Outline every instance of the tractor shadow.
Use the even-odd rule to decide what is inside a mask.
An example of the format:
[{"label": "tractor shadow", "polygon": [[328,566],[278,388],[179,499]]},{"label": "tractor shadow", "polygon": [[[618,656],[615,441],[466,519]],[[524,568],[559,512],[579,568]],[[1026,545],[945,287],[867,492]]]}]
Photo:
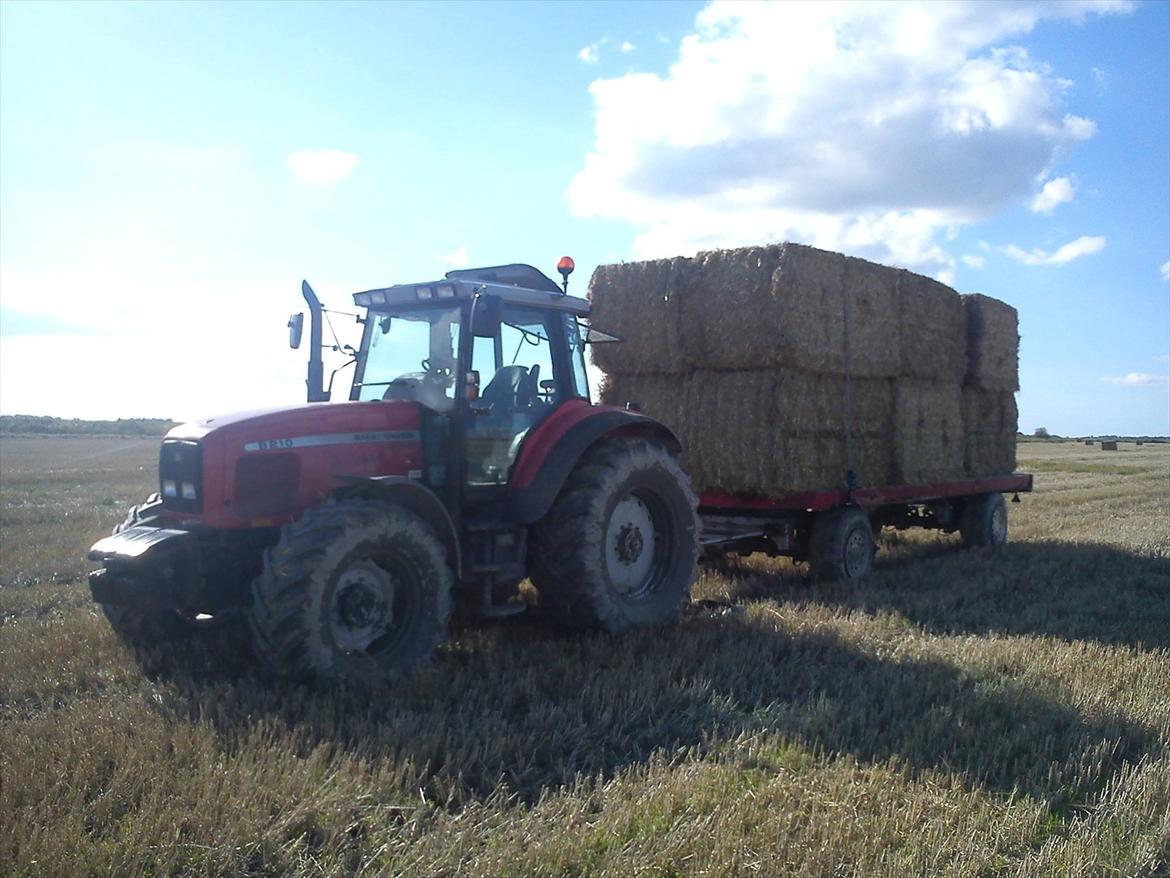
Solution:
[{"label": "tractor shadow", "polygon": [[1045,541],[1012,544],[986,549],[960,551],[954,539],[902,543],[896,539],[879,554],[874,575],[858,583],[815,583],[786,571],[776,572],[745,564],[728,575],[727,595],[734,600],[756,597],[874,614],[894,612],[931,634],[973,634],[1036,635],[1152,650],[1170,648],[1170,558],[1138,554],[1110,545]]},{"label": "tractor shadow", "polygon": [[[520,622],[467,633],[444,649],[438,661],[404,684],[376,692],[311,688],[271,681],[251,671],[219,678],[173,676],[159,708],[178,720],[213,724],[226,751],[250,745],[257,733],[306,753],[323,745],[393,771],[410,794],[451,810],[501,795],[532,805],[553,790],[660,759],[736,760],[734,741],[745,735],[772,735],[830,756],[850,755],[864,763],[896,762],[914,772],[944,772],[972,788],[1005,795],[1023,794],[1060,809],[1091,798],[1117,771],[1162,747],[1155,732],[1118,715],[1089,717],[999,671],[985,677],[937,660],[883,658],[829,633],[790,633],[761,605],[745,613],[700,612],[678,626],[620,636],[551,634],[544,626]],[[1112,758],[1098,759],[1104,746]]]}]

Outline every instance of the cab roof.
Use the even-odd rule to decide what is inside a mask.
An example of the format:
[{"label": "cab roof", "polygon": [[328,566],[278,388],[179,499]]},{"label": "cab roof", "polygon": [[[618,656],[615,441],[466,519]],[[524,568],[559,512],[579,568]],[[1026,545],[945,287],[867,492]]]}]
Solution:
[{"label": "cab roof", "polygon": [[421,283],[399,284],[384,288],[369,290],[353,294],[355,305],[376,311],[429,301],[470,299],[476,293],[494,295],[508,303],[565,310],[580,316],[588,316],[590,308],[587,300],[565,294],[557,284],[533,266],[515,263],[506,265],[448,271],[442,280]]}]

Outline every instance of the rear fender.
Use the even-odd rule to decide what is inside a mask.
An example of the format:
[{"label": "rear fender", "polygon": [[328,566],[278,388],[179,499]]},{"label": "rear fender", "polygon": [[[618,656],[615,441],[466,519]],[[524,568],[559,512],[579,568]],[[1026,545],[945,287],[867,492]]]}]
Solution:
[{"label": "rear fender", "polygon": [[455,525],[448,511],[436,494],[428,486],[402,476],[347,477],[348,486],[332,495],[337,499],[361,497],[395,504],[411,511],[429,525],[444,545],[451,570],[458,579],[461,575],[461,551]]},{"label": "rear fender", "polygon": [[507,506],[509,517],[519,524],[530,524],[544,517],[552,505],[568,477],[585,453],[600,440],[621,437],[639,437],[658,443],[674,454],[681,453],[681,442],[666,426],[644,414],[609,406],[592,406],[587,404],[572,407],[562,406],[563,415],[550,417],[525,439],[514,470]]}]

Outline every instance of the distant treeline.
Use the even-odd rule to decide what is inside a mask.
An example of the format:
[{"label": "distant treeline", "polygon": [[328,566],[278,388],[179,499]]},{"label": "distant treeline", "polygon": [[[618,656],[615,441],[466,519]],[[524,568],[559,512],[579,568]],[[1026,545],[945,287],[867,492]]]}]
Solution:
[{"label": "distant treeline", "polygon": [[0,433],[23,434],[86,435],[161,436],[177,424],[169,419],[145,418],[133,418],[110,420],[94,420],[68,419],[46,416],[14,415],[0,415]]}]

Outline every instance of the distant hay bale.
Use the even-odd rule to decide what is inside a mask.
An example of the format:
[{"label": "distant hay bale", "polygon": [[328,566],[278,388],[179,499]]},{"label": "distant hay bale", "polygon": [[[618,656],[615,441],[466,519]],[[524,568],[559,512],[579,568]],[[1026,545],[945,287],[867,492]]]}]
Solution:
[{"label": "distant hay bale", "polygon": [[966,323],[962,298],[951,288],[933,279],[905,271],[899,271],[897,280],[900,364],[898,375],[941,382],[961,383],[967,370]]},{"label": "distant hay bale", "polygon": [[1108,451],[1118,451],[1118,445],[1117,441],[1101,441],[1101,450]]},{"label": "distant hay bale", "polygon": [[967,346],[967,383],[989,390],[1015,391],[1019,389],[1018,376],[1018,351],[1019,347],[1018,316],[1016,309],[1001,301],[979,294],[970,294],[962,297],[966,320]]},{"label": "distant hay bale", "polygon": [[590,345],[593,362],[606,373],[635,374],[653,373],[676,374],[687,371],[680,333],[680,306],[683,288],[687,282],[691,260],[682,257],[598,266],[590,281],[588,296],[592,304],[591,324],[601,330],[622,337],[622,342]]},{"label": "distant hay bale", "polygon": [[964,452],[964,468],[968,476],[979,477],[1010,474],[1015,471],[1018,421],[1018,414],[1014,393],[1007,391],[990,391],[968,386],[962,392],[965,445]]},{"label": "distant hay bale", "polygon": [[961,478],[965,475],[964,462],[965,447],[962,412],[962,392],[959,385],[946,382],[934,382],[903,378],[895,382],[893,443],[894,457],[893,477],[895,482],[906,484],[927,483]]},{"label": "distant hay bale", "polygon": [[1087,446],[1091,446],[1095,444],[1093,440],[1089,439],[1085,439],[1087,440],[1084,440],[1084,445]]}]

